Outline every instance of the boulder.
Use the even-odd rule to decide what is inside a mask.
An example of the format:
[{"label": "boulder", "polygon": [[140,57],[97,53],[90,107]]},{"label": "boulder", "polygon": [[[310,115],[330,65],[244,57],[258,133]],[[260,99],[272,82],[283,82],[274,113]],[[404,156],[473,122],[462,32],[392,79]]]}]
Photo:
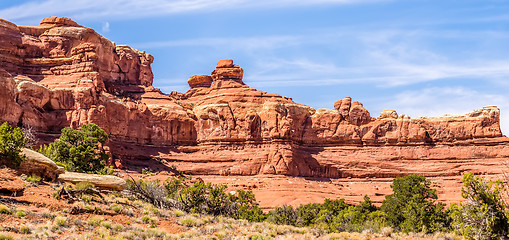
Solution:
[{"label": "boulder", "polygon": [[115,176],[109,175],[88,174],[86,173],[66,172],[58,176],[59,181],[68,182],[75,184],[82,182],[88,182],[92,184],[97,188],[115,190],[123,190],[127,184],[126,181],[121,178]]},{"label": "boulder", "polygon": [[23,148],[21,153],[25,158],[20,165],[18,169],[19,172],[25,174],[29,176],[36,175],[46,179],[56,180],[59,174],[63,173],[64,169],[56,164],[56,163],[47,157],[42,154],[26,148]]},{"label": "boulder", "polygon": [[213,81],[212,82],[212,77],[208,75],[196,75],[194,76],[193,76],[188,79],[188,83],[190,88],[205,87],[210,87]]},{"label": "boulder", "polygon": [[216,68],[230,68],[234,66],[233,61],[232,59],[222,59],[218,61]]},{"label": "boulder", "polygon": [[383,110],[378,118],[379,119],[397,119],[398,117],[398,115],[396,111],[394,110],[388,109],[384,109],[386,110]]},{"label": "boulder", "polygon": [[41,85],[31,81],[21,81],[17,86],[18,97],[17,101],[20,105],[29,104],[33,106],[33,107],[42,108],[50,99],[51,94],[51,90]]}]

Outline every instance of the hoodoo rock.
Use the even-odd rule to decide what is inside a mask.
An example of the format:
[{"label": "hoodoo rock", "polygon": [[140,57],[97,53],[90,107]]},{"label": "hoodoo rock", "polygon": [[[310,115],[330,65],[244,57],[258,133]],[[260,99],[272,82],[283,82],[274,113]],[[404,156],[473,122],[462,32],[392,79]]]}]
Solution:
[{"label": "hoodoo rock", "polygon": [[151,65],[154,59],[151,55],[124,45],[116,45],[93,30],[79,25],[70,19],[51,17],[43,20],[39,26],[19,26],[0,19],[0,122],[6,121],[17,126],[31,126],[43,141],[53,140],[62,128],[70,126],[75,128],[88,123],[96,123],[110,135],[109,147],[114,160],[118,162],[157,158],[189,174],[232,175],[279,174],[284,175],[339,178],[344,177],[391,177],[414,173],[429,176],[456,176],[465,171],[499,171],[504,164],[500,160],[509,158],[509,139],[502,135],[499,122],[500,110],[492,106],[460,116],[445,116],[429,118],[411,118],[391,110],[384,110],[379,118],[373,118],[360,102],[353,102],[350,96],[334,102],[334,109],[316,109],[294,102],[288,98],[250,88],[243,82],[243,70],[230,59],[220,60],[210,75],[193,76],[187,81],[191,89],[185,93],[164,94],[152,86],[153,76]]},{"label": "hoodoo rock", "polygon": [[216,68],[211,74],[213,80],[215,81],[224,80],[228,80],[236,82],[242,84],[244,84],[242,80],[243,78],[243,69],[238,66],[233,64],[233,60],[229,59],[223,59],[219,61],[218,62]]}]

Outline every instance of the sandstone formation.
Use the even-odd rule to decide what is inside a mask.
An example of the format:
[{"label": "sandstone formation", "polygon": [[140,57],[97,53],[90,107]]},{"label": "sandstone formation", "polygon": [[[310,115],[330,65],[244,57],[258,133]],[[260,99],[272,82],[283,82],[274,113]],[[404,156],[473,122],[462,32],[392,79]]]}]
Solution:
[{"label": "sandstone formation", "polygon": [[0,19],[0,120],[19,126],[30,126],[37,131],[42,141],[54,139],[62,128],[68,126],[75,127],[92,122],[97,124],[111,135],[111,140],[108,144],[114,159],[121,166],[125,161],[157,158],[188,173],[215,175],[243,175],[274,174],[316,177],[391,177],[414,173],[430,176],[448,176],[459,175],[467,169],[461,163],[481,164],[487,159],[505,159],[509,157],[509,139],[502,135],[499,124],[500,110],[492,105],[462,116],[447,116],[431,118],[411,118],[405,115],[399,115],[393,110],[384,110],[379,118],[372,117],[362,104],[346,97],[334,103],[334,109],[316,109],[294,102],[288,98],[250,88],[243,80],[243,69],[228,59],[220,60],[210,75],[193,76],[188,81],[190,90],[185,93],[173,92],[167,95],[152,86],[153,76],[150,65],[154,60],[151,55],[124,45],[116,45],[91,29],[79,25],[70,19],[51,17],[43,20],[39,26],[19,26]]},{"label": "sandstone formation", "polygon": [[109,175],[102,175],[82,173],[72,172],[66,172],[59,175],[58,179],[64,182],[69,182],[75,184],[82,182],[88,182],[92,184],[96,187],[102,189],[119,190],[123,190],[127,184],[126,181],[121,178],[115,176]]},{"label": "sandstone formation", "polygon": [[47,179],[56,180],[58,175],[65,172],[64,168],[58,166],[50,159],[42,154],[26,148],[23,148],[21,154],[24,155],[24,159],[17,170],[21,173],[25,174],[29,176],[34,175]]}]

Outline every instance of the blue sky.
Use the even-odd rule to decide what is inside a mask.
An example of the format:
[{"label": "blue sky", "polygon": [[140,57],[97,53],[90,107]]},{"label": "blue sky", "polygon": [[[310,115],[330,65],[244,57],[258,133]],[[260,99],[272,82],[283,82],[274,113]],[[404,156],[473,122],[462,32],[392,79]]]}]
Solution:
[{"label": "blue sky", "polygon": [[166,92],[188,90],[187,80],[191,75],[210,74],[218,59],[231,58],[244,69],[244,82],[254,88],[291,97],[297,102],[317,108],[331,108],[335,100],[348,96],[363,103],[375,118],[384,109],[394,109],[411,117],[440,115],[446,113],[459,114],[490,105],[498,105],[502,111],[502,128],[506,135],[509,131],[509,0],[450,0],[446,1],[416,0],[218,0],[101,0],[35,0],[31,1],[1,0],[0,5],[0,17],[20,25],[37,25],[42,18],[49,16],[70,17],[82,25],[90,27],[118,44],[126,44],[152,54],[155,58],[153,69],[155,76],[154,85]]}]

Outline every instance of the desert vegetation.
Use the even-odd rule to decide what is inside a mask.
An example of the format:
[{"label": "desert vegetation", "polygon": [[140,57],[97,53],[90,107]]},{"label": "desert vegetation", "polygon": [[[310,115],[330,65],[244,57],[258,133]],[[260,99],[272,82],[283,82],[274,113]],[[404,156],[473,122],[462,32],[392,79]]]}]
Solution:
[{"label": "desert vegetation", "polygon": [[[37,185],[44,180],[35,175],[21,178],[33,192],[42,191],[47,201],[57,201],[58,208],[44,208],[43,212],[28,208],[15,198],[0,197],[0,219],[7,222],[16,222],[21,220],[24,224],[7,225],[0,227],[0,239],[22,238],[26,239],[61,238],[65,235],[88,239],[231,239],[235,238],[254,239],[364,239],[405,238],[422,237],[437,239],[504,239],[508,237],[509,227],[508,209],[502,197],[504,186],[503,181],[493,181],[471,174],[464,174],[462,192],[465,202],[447,207],[437,201],[437,192],[425,177],[414,175],[395,178],[391,186],[393,193],[387,196],[380,207],[375,206],[367,195],[363,201],[355,205],[346,203],[344,199],[325,199],[323,203],[315,203],[297,206],[284,205],[265,212],[260,209],[253,192],[244,190],[228,191],[226,186],[196,181],[181,173],[169,178],[164,182],[130,179],[126,188],[122,191],[101,190],[87,182],[72,184],[50,183]],[[105,173],[105,161],[107,157],[101,147],[109,136],[95,124],[88,124],[77,130],[64,129],[59,139],[47,146],[42,147],[41,151],[70,170],[93,173]],[[20,150],[26,143],[23,132],[4,123],[0,127],[0,155],[2,163],[15,169],[24,160]]]},{"label": "desert vegetation", "polygon": [[5,121],[0,127],[0,162],[8,166],[14,167],[19,166],[24,157],[20,153],[22,148],[25,144],[25,138],[23,133],[20,128],[13,128]]},{"label": "desert vegetation", "polygon": [[[436,202],[437,197],[436,190],[431,187],[431,183],[422,176],[412,175],[395,178],[392,185],[393,194],[389,195],[380,207],[375,206],[367,196],[359,205],[348,204],[342,199],[336,200],[326,199],[322,204],[316,203],[301,205],[297,207],[285,206],[278,207],[266,213],[259,209],[252,192],[240,190],[234,193],[225,193],[226,186],[201,183],[186,184],[183,178],[172,179],[164,183],[156,181],[147,182],[140,180],[136,182],[131,181],[127,190],[133,197],[153,204],[161,208],[176,209],[189,214],[201,214],[213,216],[227,216],[252,222],[263,222],[283,226],[292,226],[298,228],[312,229],[322,234],[345,233],[372,233],[381,236],[411,235],[417,233],[430,236],[442,236],[447,233],[451,236],[460,235],[467,239],[502,239],[506,237],[508,228],[507,207],[502,200],[501,193],[503,186],[500,181],[492,181],[470,174],[465,174],[463,178],[464,186],[462,190],[463,196],[467,199],[466,203],[453,205],[447,209],[444,204]],[[186,226],[203,225],[194,217],[189,217],[179,221]]]},{"label": "desert vegetation", "polygon": [[105,164],[109,157],[104,151],[102,146],[108,139],[108,134],[96,124],[91,123],[83,125],[78,130],[68,127],[62,129],[59,139],[48,145],[42,145],[39,151],[59,164],[69,171],[88,173],[108,174],[111,173],[111,168],[107,167]]}]

